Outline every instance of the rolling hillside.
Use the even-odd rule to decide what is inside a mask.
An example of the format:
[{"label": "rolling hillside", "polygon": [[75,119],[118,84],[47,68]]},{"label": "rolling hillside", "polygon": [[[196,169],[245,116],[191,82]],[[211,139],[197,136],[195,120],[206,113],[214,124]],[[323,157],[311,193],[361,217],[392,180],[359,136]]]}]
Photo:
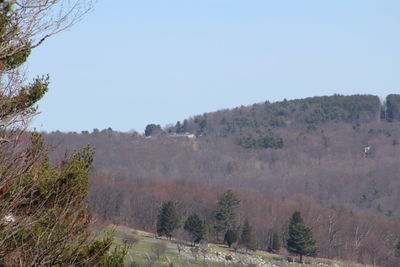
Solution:
[{"label": "rolling hillside", "polygon": [[307,258],[304,264],[295,263],[296,258],[283,255],[269,253],[262,251],[250,251],[229,249],[226,245],[214,244],[202,244],[195,247],[181,240],[167,240],[160,238],[155,238],[155,234],[132,229],[122,226],[111,225],[105,228],[114,230],[116,235],[116,243],[120,244],[127,241],[130,245],[126,259],[126,265],[130,266],[134,264],[138,266],[172,266],[176,267],[193,266],[208,266],[212,267],[225,266],[234,266],[239,267],[243,266],[276,267],[289,267],[293,266],[300,267],[371,267],[352,262],[348,262],[337,260],[330,260],[319,258]]},{"label": "rolling hillside", "polygon": [[157,213],[162,201],[173,199],[184,216],[197,211],[211,224],[218,194],[227,187],[236,191],[242,199],[241,218],[249,217],[257,233],[259,247],[266,250],[273,231],[279,231],[283,237],[287,234],[287,217],[295,210],[301,210],[307,222],[313,227],[322,257],[347,259],[367,263],[383,264],[389,266],[396,260],[394,248],[399,239],[400,167],[400,101],[398,95],[389,95],[383,105],[377,96],[366,95],[318,97],[272,103],[267,102],[204,114],[164,127],[150,123],[144,134],[115,132],[111,129],[87,131],[80,133],[47,133],[45,138],[50,147],[54,149],[52,156],[55,161],[61,160],[68,153],[79,147],[90,144],[96,148],[95,169],[92,173],[91,190],[88,200],[93,214],[107,221],[154,232]]}]

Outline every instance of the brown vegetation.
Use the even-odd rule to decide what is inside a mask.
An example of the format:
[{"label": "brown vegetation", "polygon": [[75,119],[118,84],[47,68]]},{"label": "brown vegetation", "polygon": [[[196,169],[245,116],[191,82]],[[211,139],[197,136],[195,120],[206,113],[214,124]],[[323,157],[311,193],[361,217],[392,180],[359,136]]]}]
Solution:
[{"label": "brown vegetation", "polygon": [[[179,131],[174,127],[166,128],[163,133],[149,137],[107,130],[81,133],[52,133],[46,135],[46,141],[55,148],[54,159],[61,159],[67,152],[90,142],[97,150],[88,201],[92,213],[109,221],[147,230],[154,231],[159,207],[164,200],[173,200],[184,217],[194,212],[206,218],[211,225],[219,191],[230,187],[239,193],[242,203],[240,218],[248,217],[252,223],[259,246],[265,249],[269,246],[274,232],[278,231],[285,240],[289,215],[296,210],[301,211],[308,225],[312,227],[322,257],[339,258],[394,266],[394,248],[399,239],[399,211],[400,182],[398,178],[400,149],[400,123],[394,120],[387,121],[377,98],[367,96],[358,105],[351,106],[357,97],[350,98],[342,103],[343,98],[323,99],[324,105],[318,103],[319,99],[297,100],[271,104],[267,103],[206,114],[190,119],[179,125]],[[237,144],[237,139],[243,136],[260,136],[270,130],[282,137],[284,144],[281,149],[264,148],[260,146],[245,148]],[[196,139],[171,134],[182,131],[197,134]],[[302,111],[306,102],[308,111]]]}]

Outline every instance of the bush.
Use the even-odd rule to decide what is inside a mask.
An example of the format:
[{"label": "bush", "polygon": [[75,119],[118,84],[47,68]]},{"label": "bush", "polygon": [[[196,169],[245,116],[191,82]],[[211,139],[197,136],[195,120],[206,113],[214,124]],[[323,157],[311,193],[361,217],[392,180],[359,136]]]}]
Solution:
[{"label": "bush", "polygon": [[236,242],[237,242],[238,238],[237,232],[232,230],[229,230],[225,233],[224,240],[228,245],[230,249],[232,245],[232,244]]}]

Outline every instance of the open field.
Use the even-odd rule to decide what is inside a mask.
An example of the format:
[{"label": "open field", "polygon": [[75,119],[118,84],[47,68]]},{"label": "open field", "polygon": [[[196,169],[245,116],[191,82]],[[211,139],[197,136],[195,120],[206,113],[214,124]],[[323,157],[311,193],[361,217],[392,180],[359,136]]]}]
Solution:
[{"label": "open field", "polygon": [[286,256],[270,253],[263,251],[248,252],[230,249],[227,246],[219,244],[212,244],[194,249],[188,245],[180,246],[181,251],[179,253],[177,241],[156,238],[154,234],[142,231],[132,229],[122,226],[111,226],[107,229],[115,229],[115,242],[120,244],[125,241],[132,244],[128,252],[126,259],[126,266],[172,266],[176,267],[187,266],[208,266],[212,267],[225,266],[249,266],[282,267],[342,267],[365,267],[365,265],[318,258],[305,258],[306,263],[302,264],[288,261]]}]

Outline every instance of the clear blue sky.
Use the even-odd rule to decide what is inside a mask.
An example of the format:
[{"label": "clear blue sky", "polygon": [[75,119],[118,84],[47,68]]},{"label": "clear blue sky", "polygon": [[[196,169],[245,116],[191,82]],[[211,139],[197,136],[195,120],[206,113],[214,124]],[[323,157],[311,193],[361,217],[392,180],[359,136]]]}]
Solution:
[{"label": "clear blue sky", "polygon": [[34,51],[27,65],[31,76],[49,73],[51,77],[51,88],[38,107],[42,113],[36,117],[32,125],[41,131],[76,131],[109,128],[122,131],[134,129],[141,132],[148,123],[169,124],[197,114],[261,102],[321,95],[344,94],[373,94],[381,96],[400,92],[400,1],[373,0],[293,1],[277,0],[273,1],[203,0],[147,0],[143,1],[127,0],[112,1],[100,0],[95,9],[81,23],[51,39]]}]

